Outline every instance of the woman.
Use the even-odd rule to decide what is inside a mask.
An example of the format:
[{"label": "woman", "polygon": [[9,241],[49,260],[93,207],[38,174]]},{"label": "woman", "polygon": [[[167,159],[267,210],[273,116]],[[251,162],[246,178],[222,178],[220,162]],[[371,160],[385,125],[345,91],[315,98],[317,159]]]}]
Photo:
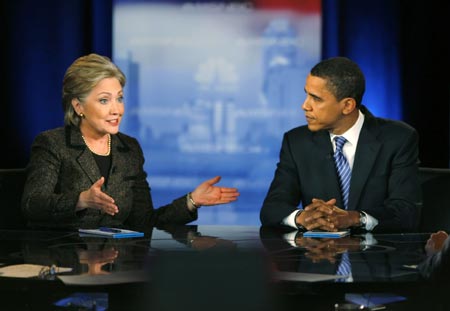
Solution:
[{"label": "woman", "polygon": [[220,180],[218,176],[202,183],[192,192],[158,209],[153,208],[149,185],[146,180],[147,175],[143,169],[144,159],[142,150],[136,139],[119,132],[119,126],[124,113],[123,90],[126,80],[121,70],[106,57],[95,54],[91,54],[79,58],[68,68],[64,76],[62,97],[65,126],[43,132],[36,137],[32,146],[27,179],[22,200],[22,209],[31,227],[62,228],[66,229],[87,228],[95,228],[101,226],[120,227],[141,230],[150,226],[162,226],[166,224],[182,224],[198,219],[197,209],[201,206],[227,203],[236,200],[239,194],[237,189],[214,186]]}]

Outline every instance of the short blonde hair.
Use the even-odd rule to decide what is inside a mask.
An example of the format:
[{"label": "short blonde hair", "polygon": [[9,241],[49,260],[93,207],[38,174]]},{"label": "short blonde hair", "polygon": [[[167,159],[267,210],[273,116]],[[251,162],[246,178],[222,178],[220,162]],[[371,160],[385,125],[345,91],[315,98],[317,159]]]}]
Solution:
[{"label": "short blonde hair", "polygon": [[75,60],[67,70],[63,78],[62,101],[64,113],[64,123],[67,125],[72,125],[79,127],[81,120],[80,116],[74,111],[72,104],[72,99],[79,99],[82,103],[96,85],[102,80],[106,78],[117,78],[122,87],[124,87],[126,82],[126,78],[122,71],[107,57],[93,53],[82,57]]}]

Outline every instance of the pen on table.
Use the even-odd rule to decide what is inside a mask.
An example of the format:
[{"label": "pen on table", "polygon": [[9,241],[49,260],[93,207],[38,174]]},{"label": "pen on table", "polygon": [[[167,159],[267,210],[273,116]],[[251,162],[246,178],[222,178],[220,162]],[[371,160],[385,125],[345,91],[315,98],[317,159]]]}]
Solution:
[{"label": "pen on table", "polygon": [[100,227],[99,230],[101,231],[115,233],[119,233],[122,231],[119,229],[112,228],[106,227]]}]

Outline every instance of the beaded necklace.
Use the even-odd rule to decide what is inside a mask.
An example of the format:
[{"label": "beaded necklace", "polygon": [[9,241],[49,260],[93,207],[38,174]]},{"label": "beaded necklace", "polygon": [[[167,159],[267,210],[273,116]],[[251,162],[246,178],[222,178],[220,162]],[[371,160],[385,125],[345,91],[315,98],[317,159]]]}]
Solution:
[{"label": "beaded necklace", "polygon": [[82,138],[84,142],[90,151],[95,154],[101,156],[108,156],[110,155],[111,147],[111,136],[112,135],[108,134],[108,151],[104,154],[100,154],[92,150],[88,143],[87,142],[84,136],[82,134]]}]

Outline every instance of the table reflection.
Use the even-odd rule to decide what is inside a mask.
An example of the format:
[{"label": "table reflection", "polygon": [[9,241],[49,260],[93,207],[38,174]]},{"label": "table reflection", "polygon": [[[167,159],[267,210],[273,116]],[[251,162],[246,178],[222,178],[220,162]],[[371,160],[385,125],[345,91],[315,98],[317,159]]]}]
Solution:
[{"label": "table reflection", "polygon": [[[443,251],[427,255],[424,249],[430,234],[400,234],[352,235],[336,239],[305,238],[300,232],[261,227],[205,226],[186,225],[151,229],[141,238],[119,239],[80,237],[77,232],[1,231],[0,261],[6,265],[23,263],[73,268],[60,276],[81,277],[76,284],[79,288],[89,283],[89,290],[98,285],[101,291],[115,292],[108,297],[141,297],[134,300],[143,310],[149,305],[177,309],[181,300],[191,301],[183,307],[195,309],[217,309],[216,303],[226,292],[230,300],[220,305],[225,311],[236,307],[238,299],[245,300],[252,299],[257,303],[246,305],[247,309],[255,309],[252,305],[268,309],[277,305],[272,301],[273,288],[280,286],[283,293],[307,295],[312,291],[326,294],[329,302],[350,289],[360,292],[403,289],[411,300],[418,299],[423,302],[422,292],[438,300],[436,288],[447,287],[450,277],[449,242],[443,247]],[[343,255],[347,254],[351,264],[351,274],[354,287],[349,284],[336,284],[332,278],[315,282],[299,278],[292,280],[276,278],[279,273],[330,275],[336,275]],[[48,279],[42,280],[66,294],[68,284]],[[444,282],[444,286],[431,287],[430,276]],[[6,278],[1,278],[3,287],[8,287]],[[54,290],[50,298],[55,299],[58,291]],[[12,284],[20,289],[22,285],[14,281]],[[28,287],[32,280],[23,280]],[[125,285],[131,285],[129,291],[124,290]],[[177,294],[178,299],[173,299],[173,293]],[[198,297],[200,292],[207,296]],[[414,269],[418,265],[424,269]],[[114,285],[110,289],[104,285]]]},{"label": "table reflection", "polygon": [[136,243],[132,240],[83,237],[74,234],[63,239],[47,240],[37,240],[31,239],[22,241],[22,252],[24,262],[49,266],[54,265],[58,267],[72,267],[72,272],[69,274],[79,274],[96,275],[109,274],[115,271],[137,270],[142,269],[142,264],[148,252],[149,247],[149,243]]},{"label": "table reflection", "polygon": [[331,263],[335,263],[339,255],[349,251],[354,252],[361,250],[367,246],[363,244],[364,238],[362,237],[344,237],[335,239],[305,238],[300,235],[295,238],[295,243],[297,247],[304,248],[306,251],[304,256],[308,258],[314,263],[326,260]]},{"label": "table reflection", "polygon": [[423,247],[424,243],[424,237],[420,235],[378,235],[374,236],[364,234],[348,236],[334,239],[312,238],[304,238],[301,233],[262,227],[260,231],[261,241],[269,253],[274,263],[274,267],[279,271],[288,272],[336,275],[343,255],[347,253],[351,266],[351,272],[354,282],[398,282],[419,280],[420,277],[416,270],[405,268],[409,265],[416,265],[424,259]]},{"label": "table reflection", "polygon": [[113,247],[107,247],[109,248],[98,250],[87,250],[83,249],[78,251],[78,255],[79,263],[87,265],[88,269],[87,274],[90,275],[97,275],[108,274],[111,272],[105,270],[105,266],[109,264],[113,264],[120,252]]}]

